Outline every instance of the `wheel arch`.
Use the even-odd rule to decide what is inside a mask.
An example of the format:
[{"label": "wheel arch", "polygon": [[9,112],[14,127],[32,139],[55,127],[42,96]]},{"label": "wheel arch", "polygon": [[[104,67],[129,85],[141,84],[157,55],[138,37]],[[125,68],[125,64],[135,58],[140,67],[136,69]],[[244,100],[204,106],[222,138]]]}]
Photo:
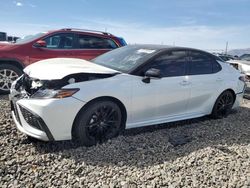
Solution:
[{"label": "wheel arch", "polygon": [[18,60],[14,59],[0,59],[0,65],[3,64],[8,64],[13,65],[20,69],[21,70],[23,70],[25,67],[23,63]]},{"label": "wheel arch", "polygon": [[234,90],[230,88],[223,90],[217,97],[213,105],[212,104],[212,108],[210,112],[210,116],[213,112],[214,110],[214,108],[218,99],[224,92],[229,91],[233,94],[234,100],[234,104],[236,99],[236,94]]},{"label": "wheel arch", "polygon": [[91,100],[86,103],[78,112],[74,119],[73,124],[71,130],[71,134],[73,139],[73,131],[76,125],[76,120],[78,117],[81,111],[86,109],[89,106],[95,102],[100,101],[112,101],[116,103],[119,107],[121,109],[122,117],[122,127],[121,131],[123,131],[125,129],[127,117],[127,111],[124,104],[118,99],[114,97],[108,96],[101,96],[103,97],[98,97]]},{"label": "wheel arch", "polygon": [[234,99],[234,103],[236,99],[236,94],[234,90],[232,88],[228,88],[226,89],[225,89],[221,92],[219,94],[215,99],[215,101],[212,107],[213,107],[212,109],[212,111],[217,100],[224,92],[229,91],[233,94]]},{"label": "wheel arch", "polygon": [[236,94],[234,90],[230,88],[229,88],[227,89],[226,89],[222,92],[221,93],[218,97],[223,93],[226,91],[229,91],[233,94],[234,98],[234,103],[236,99]]}]

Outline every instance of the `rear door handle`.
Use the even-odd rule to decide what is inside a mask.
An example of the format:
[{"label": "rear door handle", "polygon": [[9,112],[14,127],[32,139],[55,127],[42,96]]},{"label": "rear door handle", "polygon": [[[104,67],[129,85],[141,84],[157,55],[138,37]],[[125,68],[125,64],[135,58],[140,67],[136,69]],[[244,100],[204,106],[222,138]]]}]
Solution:
[{"label": "rear door handle", "polygon": [[216,81],[219,82],[223,81],[223,79],[221,78],[217,78]]},{"label": "rear door handle", "polygon": [[180,85],[186,86],[184,85],[188,85],[192,84],[188,81],[184,80],[181,82],[180,81]]}]

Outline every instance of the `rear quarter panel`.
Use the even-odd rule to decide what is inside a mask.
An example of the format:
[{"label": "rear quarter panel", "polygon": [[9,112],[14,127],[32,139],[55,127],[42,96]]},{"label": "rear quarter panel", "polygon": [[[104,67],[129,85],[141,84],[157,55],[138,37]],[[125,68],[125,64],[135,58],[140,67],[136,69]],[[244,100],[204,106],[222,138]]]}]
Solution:
[{"label": "rear quarter panel", "polygon": [[232,89],[235,93],[236,94],[242,92],[244,88],[244,84],[243,82],[239,80],[239,78],[241,75],[239,71],[234,68],[229,64],[221,62],[218,62],[221,64],[224,77],[224,81],[222,85],[221,86],[221,91],[223,91],[227,89]]}]

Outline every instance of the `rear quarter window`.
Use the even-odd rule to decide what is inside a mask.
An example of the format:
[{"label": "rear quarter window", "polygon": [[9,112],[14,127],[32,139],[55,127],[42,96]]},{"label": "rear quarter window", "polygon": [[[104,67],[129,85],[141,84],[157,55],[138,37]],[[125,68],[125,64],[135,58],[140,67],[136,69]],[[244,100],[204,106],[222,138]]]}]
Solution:
[{"label": "rear quarter window", "polygon": [[222,68],[220,64],[215,60],[214,59],[212,64],[214,65],[212,65],[213,73],[216,73],[222,70]]}]

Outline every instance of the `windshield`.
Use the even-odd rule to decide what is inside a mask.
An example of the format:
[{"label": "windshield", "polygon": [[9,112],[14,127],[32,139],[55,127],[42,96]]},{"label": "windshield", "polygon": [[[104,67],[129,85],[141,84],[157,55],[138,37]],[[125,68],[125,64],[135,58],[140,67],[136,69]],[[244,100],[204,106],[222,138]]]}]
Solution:
[{"label": "windshield", "polygon": [[250,54],[245,54],[241,56],[240,59],[243,60],[250,61]]},{"label": "windshield", "polygon": [[148,49],[138,46],[125,46],[109,52],[97,57],[98,58],[93,59],[92,62],[112,69],[117,70],[124,73],[128,73],[129,72],[143,63],[155,54],[157,50],[152,48],[152,49],[146,48]]},{"label": "windshield", "polygon": [[43,33],[38,33],[34,35],[30,35],[23,37],[25,38],[19,39],[17,40],[16,44],[22,44],[30,42],[36,39],[41,37],[47,33],[45,32],[41,32]]}]

